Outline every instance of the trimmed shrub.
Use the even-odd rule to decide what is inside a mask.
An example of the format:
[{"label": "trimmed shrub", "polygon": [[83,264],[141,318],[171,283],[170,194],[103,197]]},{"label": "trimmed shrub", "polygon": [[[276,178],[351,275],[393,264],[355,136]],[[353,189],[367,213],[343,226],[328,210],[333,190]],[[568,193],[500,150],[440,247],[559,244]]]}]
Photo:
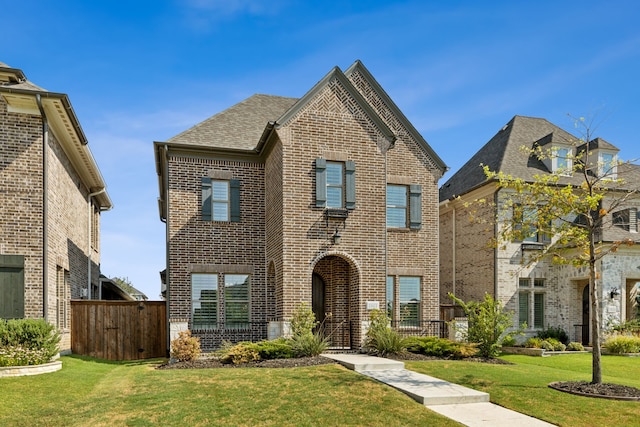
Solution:
[{"label": "trimmed shrub", "polygon": [[33,365],[47,363],[59,352],[60,335],[58,330],[52,325],[43,319],[16,319],[6,320],[0,319],[0,366],[16,366]]},{"label": "trimmed shrub", "polygon": [[504,347],[512,347],[516,345],[517,343],[516,338],[511,335],[506,335],[502,340],[502,341],[501,345]]},{"label": "trimmed shrub", "polygon": [[390,327],[390,321],[385,312],[378,310],[372,310],[370,313],[370,325],[365,338],[364,347],[369,353],[383,356],[389,354],[396,354],[405,351],[405,339],[400,336],[397,332]]},{"label": "trimmed shrub", "polygon": [[640,336],[640,319],[633,319],[635,320],[628,321],[612,327],[612,330],[619,333],[624,335],[629,334]]},{"label": "trimmed shrub", "polygon": [[179,333],[179,337],[171,341],[171,349],[170,356],[178,361],[189,361],[197,359],[201,355],[200,338],[191,336],[191,331],[187,330]]},{"label": "trimmed shrub", "polygon": [[634,336],[622,335],[618,335],[609,338],[605,341],[604,346],[608,351],[615,354],[632,353],[640,353],[640,337]]},{"label": "trimmed shrub", "polygon": [[307,334],[312,334],[314,329],[318,323],[311,307],[307,303],[303,302],[298,305],[293,314],[291,321],[291,328],[292,336],[295,337]]},{"label": "trimmed shrub", "polygon": [[546,329],[538,332],[536,336],[544,340],[547,339],[552,338],[560,342],[565,345],[569,343],[569,337],[566,331],[560,327],[550,327]]},{"label": "trimmed shrub", "polygon": [[273,340],[267,340],[253,343],[253,345],[262,360],[291,358],[294,357],[294,353],[291,341],[284,338],[280,338]]},{"label": "trimmed shrub", "polygon": [[216,353],[218,356],[221,363],[238,365],[239,364],[260,361],[260,355],[256,347],[255,343],[247,342],[239,342],[241,343],[233,344],[227,343]]},{"label": "trimmed shrub", "polygon": [[412,353],[421,354],[428,356],[439,357],[450,357],[459,359],[474,356],[478,354],[477,344],[461,343],[451,341],[447,339],[436,337],[414,337],[407,337],[405,341],[406,350]]},{"label": "trimmed shrub", "polygon": [[583,351],[585,350],[583,345],[579,342],[571,342],[567,345],[566,350],[571,351]]}]

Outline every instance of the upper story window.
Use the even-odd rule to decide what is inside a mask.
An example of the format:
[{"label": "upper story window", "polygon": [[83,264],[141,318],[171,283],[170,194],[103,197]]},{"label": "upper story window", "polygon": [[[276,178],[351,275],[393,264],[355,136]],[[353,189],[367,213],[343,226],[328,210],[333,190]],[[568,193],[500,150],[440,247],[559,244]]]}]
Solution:
[{"label": "upper story window", "polygon": [[598,177],[605,177],[611,179],[616,179],[617,175],[617,154],[610,152],[605,152],[601,151],[598,155]]},{"label": "upper story window", "polygon": [[209,177],[203,177],[201,189],[202,193],[201,206],[201,216],[203,221],[240,222],[240,181],[235,179],[225,180],[213,179]]},{"label": "upper story window", "polygon": [[344,163],[340,162],[326,162],[326,207],[331,208],[344,208]]},{"label": "upper story window", "polygon": [[332,161],[328,161],[323,158],[317,158],[315,162],[316,186],[316,207],[331,208],[338,209],[345,208],[350,210],[355,208],[356,196],[355,173],[355,162],[349,160],[344,162]]},{"label": "upper story window", "polygon": [[407,186],[401,185],[394,185],[388,184],[386,191],[386,225],[390,228],[402,228],[407,227],[408,190]]},{"label": "upper story window", "polygon": [[566,147],[560,147],[555,150],[555,155],[552,160],[553,162],[553,172],[558,173],[564,175],[571,175],[573,167],[573,161],[571,157],[571,150]]},{"label": "upper story window", "polygon": [[387,228],[400,228],[421,229],[422,203],[421,204],[422,197],[421,186],[416,184],[407,185],[387,184],[386,191],[386,222]]},{"label": "upper story window", "polygon": [[638,232],[638,223],[640,219],[640,212],[634,207],[617,211],[612,214],[612,220],[614,225],[623,229],[627,231],[634,232]]},{"label": "upper story window", "polygon": [[549,235],[540,229],[538,218],[538,208],[536,207],[525,206],[518,204],[513,205],[514,227],[517,232],[517,236],[516,241],[529,242],[548,242],[551,240]]}]

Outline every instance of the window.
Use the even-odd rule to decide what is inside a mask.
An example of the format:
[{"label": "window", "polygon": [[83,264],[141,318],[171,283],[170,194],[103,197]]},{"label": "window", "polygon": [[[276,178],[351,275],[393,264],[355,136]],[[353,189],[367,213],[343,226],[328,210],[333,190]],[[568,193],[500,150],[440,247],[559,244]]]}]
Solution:
[{"label": "window", "polygon": [[249,312],[249,275],[229,274],[224,274],[225,282],[224,298],[225,302],[225,327],[230,328],[247,327],[249,322],[250,313]]},{"label": "window", "polygon": [[518,204],[513,205],[514,229],[517,231],[515,240],[525,242],[550,242],[550,236],[538,227],[538,207],[529,207]]},{"label": "window", "polygon": [[[386,283],[386,305],[387,313],[393,324],[403,327],[417,327],[420,325],[421,311],[421,278],[413,276],[387,276]],[[395,303],[397,294],[397,305]]]},{"label": "window", "polygon": [[545,286],[545,279],[541,278],[526,278],[519,278],[518,307],[518,315],[519,325],[526,322],[529,328],[541,329],[544,328],[545,296],[544,290]]},{"label": "window", "polygon": [[553,171],[559,173],[563,175],[572,175],[572,160],[570,156],[571,152],[569,148],[562,147],[555,150],[555,155],[553,158]]},{"label": "window", "polygon": [[420,314],[420,277],[411,277],[401,276],[399,279],[399,297],[401,326],[419,326]]},{"label": "window", "polygon": [[386,281],[386,313],[389,319],[393,319],[394,299],[394,276],[387,276]]},{"label": "window", "polygon": [[387,203],[386,212],[386,221],[387,227],[396,227],[398,228],[407,227],[407,209],[408,205],[407,190],[407,186],[397,185],[387,185],[386,194]]},{"label": "window", "polygon": [[345,208],[350,210],[355,208],[355,163],[351,161],[342,162],[328,161],[322,157],[315,160],[316,184],[316,206],[326,208],[341,209]]},{"label": "window", "polygon": [[615,179],[617,175],[617,162],[616,155],[612,153],[600,152],[598,162],[598,176],[602,177],[606,177],[610,179]]},{"label": "window", "polygon": [[192,274],[192,321],[194,329],[213,329],[217,328],[218,318],[218,274]]},{"label": "window", "polygon": [[326,201],[326,206],[329,208],[344,208],[344,182],[343,178],[344,174],[344,164],[336,162],[326,162],[326,192],[327,196]]},{"label": "window", "polygon": [[[245,274],[194,273],[191,277],[192,285],[192,320],[194,329],[215,329],[219,327],[230,329],[248,327],[250,316],[249,304],[250,298],[250,276]],[[219,283],[224,283],[224,287],[220,288]]]},{"label": "window", "polygon": [[207,221],[236,222],[240,222],[240,181],[235,179],[225,180],[211,179],[210,177],[202,177],[202,206],[201,206],[202,220]]},{"label": "window", "polygon": [[422,207],[421,204],[421,185],[403,185],[387,184],[386,195],[386,220],[387,228],[402,228],[421,229],[421,224]]}]

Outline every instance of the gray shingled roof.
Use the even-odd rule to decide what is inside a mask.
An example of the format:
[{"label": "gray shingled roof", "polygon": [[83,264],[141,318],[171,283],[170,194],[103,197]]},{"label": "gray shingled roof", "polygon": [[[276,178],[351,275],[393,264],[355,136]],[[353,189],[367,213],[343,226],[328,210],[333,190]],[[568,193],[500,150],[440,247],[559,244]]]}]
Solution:
[{"label": "gray shingled roof", "polygon": [[298,99],[260,94],[256,94],[213,116],[185,131],[171,138],[167,142],[179,144],[184,144],[217,148],[248,150],[255,149],[268,123],[277,119],[289,109]]},{"label": "gray shingled roof", "polygon": [[[487,180],[480,165],[487,165],[492,171],[501,171],[506,174],[532,181],[535,174],[546,173],[550,172],[543,163],[534,156],[527,156],[523,154],[522,147],[532,148],[537,144],[543,146],[553,142],[576,143],[580,139],[544,119],[520,116],[515,116],[486,144],[446,182],[440,187],[440,202],[466,193],[482,184]],[[597,148],[618,149],[600,138],[595,138],[589,145],[591,149]],[[638,182],[635,177],[624,176],[627,182]],[[576,181],[580,178],[561,178],[567,182]],[[635,171],[635,166],[629,166]]]}]

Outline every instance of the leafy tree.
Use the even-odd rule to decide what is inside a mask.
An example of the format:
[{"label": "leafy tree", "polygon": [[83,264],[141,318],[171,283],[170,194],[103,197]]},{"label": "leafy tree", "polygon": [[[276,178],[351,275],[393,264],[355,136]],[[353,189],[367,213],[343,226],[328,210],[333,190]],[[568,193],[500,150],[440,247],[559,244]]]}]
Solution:
[{"label": "leafy tree", "polygon": [[[631,198],[638,193],[638,189],[625,187],[624,172],[633,169],[628,162],[619,161],[608,164],[599,164],[590,150],[592,138],[592,123],[580,118],[574,122],[581,135],[581,139],[569,142],[575,147],[574,154],[570,154],[565,169],[559,173],[541,173],[534,176],[533,180],[529,181],[483,167],[487,179],[495,181],[500,189],[510,190],[508,199],[498,207],[498,236],[494,244],[504,248],[510,241],[523,240],[536,231],[550,237],[550,242],[540,251],[535,251],[523,261],[530,266],[544,258],[551,258],[553,263],[572,265],[576,267],[588,267],[592,320],[591,325],[593,345],[592,359],[592,383],[602,383],[601,346],[600,272],[596,269],[598,261],[608,254],[614,252],[622,245],[634,245],[634,240],[606,242],[602,239],[604,228],[613,226],[613,212],[623,209]],[[544,161],[558,154],[540,147],[523,147],[524,155]]]},{"label": "leafy tree", "polygon": [[498,356],[501,345],[501,339],[504,333],[513,323],[513,313],[504,310],[500,301],[496,300],[486,292],[483,302],[471,301],[466,303],[449,292],[449,297],[462,307],[468,319],[468,324],[467,341],[471,343],[477,343],[478,355],[487,358],[494,358]]}]

